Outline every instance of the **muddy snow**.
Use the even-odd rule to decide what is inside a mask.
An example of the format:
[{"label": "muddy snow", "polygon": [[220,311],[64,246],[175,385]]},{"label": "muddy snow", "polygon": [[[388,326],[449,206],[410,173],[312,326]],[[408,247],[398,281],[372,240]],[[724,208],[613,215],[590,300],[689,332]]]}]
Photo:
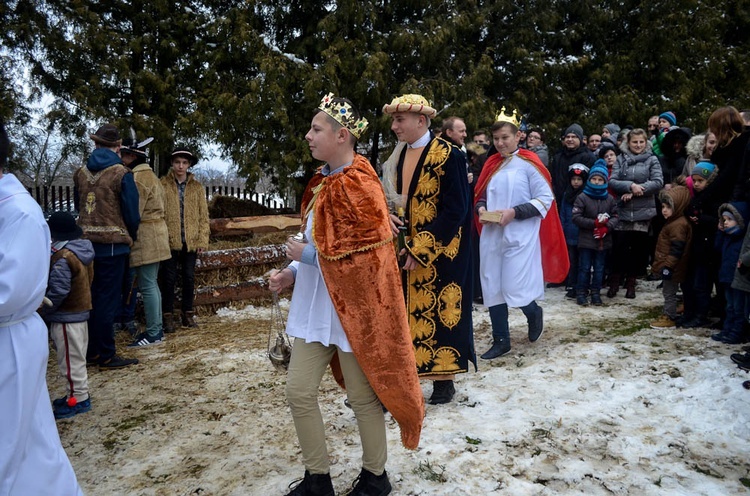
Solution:
[{"label": "muddy snow", "polygon": [[[709,329],[649,329],[648,322],[658,315],[662,299],[655,282],[640,282],[637,299],[605,298],[605,307],[580,307],[563,297],[563,289],[548,289],[544,302],[546,332],[538,343],[528,343],[522,312],[511,309],[512,353],[495,361],[479,361],[479,371],[458,376],[456,400],[448,405],[428,406],[419,449],[411,452],[400,445],[397,424],[387,415],[389,454],[387,469],[396,495],[717,495],[748,494],[745,477],[750,477],[750,392],[741,387],[750,376],[736,368],[728,356],[740,349],[711,341]],[[140,365],[119,371],[89,369],[93,411],[58,423],[61,438],[86,495],[283,495],[304,470],[284,392],[285,375],[274,371],[265,354],[272,309],[252,306],[242,309],[222,309],[214,316],[203,318],[200,330],[179,330],[162,345],[128,353],[141,359]],[[359,437],[353,413],[343,405],[344,395],[328,373],[321,386],[320,402],[326,424],[336,494],[345,494],[360,469]],[[489,318],[485,307],[474,310],[475,343],[480,354],[491,344]],[[60,396],[65,389],[51,360],[48,380],[52,397]],[[427,398],[433,386],[425,381],[423,390]]]}]

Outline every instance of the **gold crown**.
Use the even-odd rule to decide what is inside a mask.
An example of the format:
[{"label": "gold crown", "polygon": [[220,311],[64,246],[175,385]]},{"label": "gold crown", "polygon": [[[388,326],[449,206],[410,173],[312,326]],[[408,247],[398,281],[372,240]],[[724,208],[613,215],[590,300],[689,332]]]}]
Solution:
[{"label": "gold crown", "polygon": [[321,99],[319,109],[323,111],[352,133],[356,138],[360,138],[368,126],[368,122],[365,118],[355,119],[352,107],[348,103],[339,101],[337,102],[334,101],[335,97],[333,93],[329,93]]},{"label": "gold crown", "polygon": [[503,106],[500,112],[496,114],[495,122],[508,122],[512,124],[517,128],[520,128],[521,117],[515,108],[510,116],[505,113],[507,107]]}]

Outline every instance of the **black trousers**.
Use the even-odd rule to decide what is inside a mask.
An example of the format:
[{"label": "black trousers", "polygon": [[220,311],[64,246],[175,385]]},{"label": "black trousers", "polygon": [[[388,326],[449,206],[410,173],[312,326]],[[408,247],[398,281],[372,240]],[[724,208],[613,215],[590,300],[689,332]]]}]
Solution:
[{"label": "black trousers", "polygon": [[171,313],[174,311],[175,289],[176,281],[179,267],[182,282],[181,287],[181,308],[183,312],[192,311],[193,309],[195,283],[194,282],[194,275],[197,256],[197,252],[193,252],[187,251],[187,247],[184,243],[180,251],[171,250],[171,259],[162,262],[160,268],[160,288],[162,296],[162,313]]}]

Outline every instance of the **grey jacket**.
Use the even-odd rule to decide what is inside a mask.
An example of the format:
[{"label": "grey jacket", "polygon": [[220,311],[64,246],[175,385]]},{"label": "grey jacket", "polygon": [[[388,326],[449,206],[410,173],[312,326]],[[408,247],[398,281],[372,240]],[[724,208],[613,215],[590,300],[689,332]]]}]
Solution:
[{"label": "grey jacket", "polygon": [[613,167],[609,185],[611,189],[619,195],[630,193],[632,183],[643,186],[645,190],[643,196],[634,197],[628,202],[619,201],[618,210],[620,221],[632,222],[641,221],[648,221],[657,215],[655,196],[663,186],[663,178],[661,166],[659,160],[650,150],[638,155],[633,155],[627,148],[618,158]]},{"label": "grey jacket", "polygon": [[[74,312],[66,312],[58,310],[60,306],[70,294],[71,288],[72,273],[68,263],[64,258],[60,258],[50,271],[46,296],[52,303],[52,307],[42,307],[39,313],[47,322],[72,323],[88,321],[90,311]],[[86,239],[76,239],[68,242],[65,247],[76,255],[83,265],[88,265],[93,262],[95,253],[92,243]]]}]

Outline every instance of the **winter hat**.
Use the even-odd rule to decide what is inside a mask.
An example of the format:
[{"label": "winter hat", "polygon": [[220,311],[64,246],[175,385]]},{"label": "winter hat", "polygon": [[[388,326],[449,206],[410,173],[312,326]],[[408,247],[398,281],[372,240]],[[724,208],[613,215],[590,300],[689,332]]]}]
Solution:
[{"label": "winter hat", "polygon": [[589,174],[589,168],[583,164],[579,163],[573,163],[568,168],[568,174],[569,178],[576,177],[581,177],[585,183],[587,179]]},{"label": "winter hat", "polygon": [[82,229],[78,226],[74,217],[67,212],[61,211],[53,213],[48,220],[48,224],[50,231],[51,238],[56,241],[67,241],[80,238],[83,234]]},{"label": "winter hat", "polygon": [[137,142],[136,138],[125,138],[122,143],[121,149],[121,153],[130,153],[141,158],[147,158],[146,150],[146,146],[152,142],[155,139],[151,137],[141,142]]},{"label": "winter hat", "polygon": [[604,138],[601,143],[600,148],[598,152],[598,158],[603,159],[606,153],[611,150],[615,152],[616,155],[618,155],[622,152],[620,150],[613,142],[606,138]]},{"label": "winter hat", "polygon": [[617,124],[613,123],[609,123],[603,127],[609,131],[611,136],[616,140],[619,133],[620,133],[621,129]]},{"label": "winter hat", "polygon": [[[598,158],[590,170],[588,179],[583,192],[588,196],[595,199],[606,199],[608,194],[607,187],[608,189],[608,172],[605,161]],[[590,180],[595,176],[601,177],[605,180],[603,184],[593,184]]]},{"label": "winter hat", "polygon": [[697,163],[691,172],[691,176],[697,175],[701,176],[705,179],[708,179],[715,170],[716,168],[715,164],[707,161],[702,161]]},{"label": "winter hat", "polygon": [[675,113],[672,111],[668,111],[661,113],[659,116],[660,119],[664,119],[668,121],[671,125],[671,126],[675,126],[677,123],[677,119]]},{"label": "winter hat", "polygon": [[571,125],[564,131],[563,138],[569,134],[575,134],[582,143],[583,139],[584,133],[582,128],[579,124],[575,123]]},{"label": "winter hat", "polygon": [[112,124],[103,124],[94,134],[90,134],[90,138],[96,143],[104,146],[111,147],[121,145],[122,141],[117,127]]},{"label": "winter hat", "polygon": [[731,211],[727,210],[725,210],[721,212],[722,217],[725,217],[731,220],[737,221],[734,215]]},{"label": "winter hat", "polygon": [[190,161],[191,165],[195,165],[197,161],[194,155],[185,147],[178,147],[173,150],[171,156],[172,158],[179,157],[185,157]]}]

